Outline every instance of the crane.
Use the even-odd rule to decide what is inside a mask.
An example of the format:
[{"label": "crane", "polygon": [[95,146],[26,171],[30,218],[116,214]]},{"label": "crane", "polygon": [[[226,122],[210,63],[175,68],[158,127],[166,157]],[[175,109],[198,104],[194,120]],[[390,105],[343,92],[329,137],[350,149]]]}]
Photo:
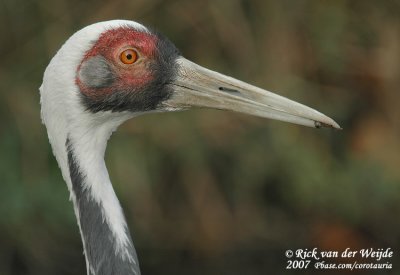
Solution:
[{"label": "crane", "polygon": [[184,58],[172,42],[162,35],[134,21],[122,20],[111,20],[90,25],[76,32],[68,39],[51,60],[44,73],[43,82],[40,88],[41,112],[42,120],[46,127],[51,146],[69,190],[82,240],[87,270],[89,275],[110,274],[116,275],[127,274],[140,274],[139,262],[123,212],[112,186],[104,159],[107,142],[111,135],[121,123],[129,119],[146,113],[159,112],[180,111],[195,107],[221,109],[313,127],[328,127],[340,129],[339,125],[330,118],[319,112],[306,106],[278,95],[200,66]]}]

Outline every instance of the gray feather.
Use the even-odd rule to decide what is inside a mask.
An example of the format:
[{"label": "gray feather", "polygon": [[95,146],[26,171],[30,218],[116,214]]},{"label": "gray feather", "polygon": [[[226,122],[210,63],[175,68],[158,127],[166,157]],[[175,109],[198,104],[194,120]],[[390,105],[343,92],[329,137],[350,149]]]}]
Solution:
[{"label": "gray feather", "polygon": [[113,234],[107,222],[103,219],[101,206],[92,198],[88,190],[83,187],[85,177],[81,170],[74,154],[73,147],[68,138],[66,144],[68,152],[68,162],[72,184],[72,188],[75,195],[79,213],[79,221],[82,232],[82,238],[85,245],[85,253],[92,271],[89,275],[140,275],[140,271],[138,263],[138,259],[129,234],[128,229],[126,233],[129,237],[130,242],[127,247],[127,250],[136,263],[130,262],[127,258],[117,253],[115,241]]},{"label": "gray feather", "polygon": [[105,58],[101,56],[95,56],[84,61],[81,65],[79,73],[79,77],[82,82],[87,86],[93,88],[102,88],[110,86],[115,80],[115,76],[110,66]]}]

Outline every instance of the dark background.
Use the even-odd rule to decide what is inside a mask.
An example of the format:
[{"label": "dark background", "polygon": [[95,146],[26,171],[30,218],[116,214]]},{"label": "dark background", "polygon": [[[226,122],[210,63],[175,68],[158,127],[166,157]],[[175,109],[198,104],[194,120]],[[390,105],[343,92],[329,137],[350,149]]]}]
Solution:
[{"label": "dark background", "polygon": [[[45,68],[53,55],[71,34],[90,23],[117,18],[134,20],[156,28],[170,38],[187,58],[206,67],[230,75],[314,107],[332,117],[343,127],[344,131],[318,130],[216,110],[199,110],[177,113],[147,115],[125,123],[109,142],[106,159],[112,181],[123,206],[139,256],[143,274],[287,274],[285,250],[316,247],[320,250],[336,250],[370,248],[393,248],[396,258],[399,253],[400,211],[400,93],[400,2],[368,0],[264,1],[213,0],[207,1],[116,0],[110,1],[65,1],[0,0],[0,274],[85,274],[85,265],[80,238],[68,192],[50,148],[45,128],[40,121],[39,88]],[[400,260],[389,259],[398,275]],[[386,270],[370,272],[374,274],[389,274]],[[365,269],[355,274],[367,274]]]}]

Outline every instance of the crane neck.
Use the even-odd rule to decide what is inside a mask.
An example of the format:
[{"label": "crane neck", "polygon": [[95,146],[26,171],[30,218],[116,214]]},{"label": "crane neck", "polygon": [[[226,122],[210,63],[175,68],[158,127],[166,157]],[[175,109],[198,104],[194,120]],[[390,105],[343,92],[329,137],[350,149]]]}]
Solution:
[{"label": "crane neck", "polygon": [[105,274],[123,275],[130,274],[140,275],[139,265],[136,253],[122,209],[111,184],[104,160],[104,154],[108,139],[112,133],[112,129],[98,128],[94,127],[80,135],[68,135],[65,143],[70,180],[69,188],[82,238],[86,260],[88,274],[92,275]]}]

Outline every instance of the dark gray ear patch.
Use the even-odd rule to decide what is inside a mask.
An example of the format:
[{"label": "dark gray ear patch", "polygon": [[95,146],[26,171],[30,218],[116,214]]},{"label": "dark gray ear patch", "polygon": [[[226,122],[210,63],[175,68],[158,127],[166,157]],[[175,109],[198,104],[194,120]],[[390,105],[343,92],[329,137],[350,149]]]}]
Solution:
[{"label": "dark gray ear patch", "polygon": [[92,88],[102,88],[110,86],[114,82],[115,78],[114,74],[107,61],[104,57],[100,56],[95,56],[84,61],[81,65],[78,75],[81,82],[86,86]]}]

